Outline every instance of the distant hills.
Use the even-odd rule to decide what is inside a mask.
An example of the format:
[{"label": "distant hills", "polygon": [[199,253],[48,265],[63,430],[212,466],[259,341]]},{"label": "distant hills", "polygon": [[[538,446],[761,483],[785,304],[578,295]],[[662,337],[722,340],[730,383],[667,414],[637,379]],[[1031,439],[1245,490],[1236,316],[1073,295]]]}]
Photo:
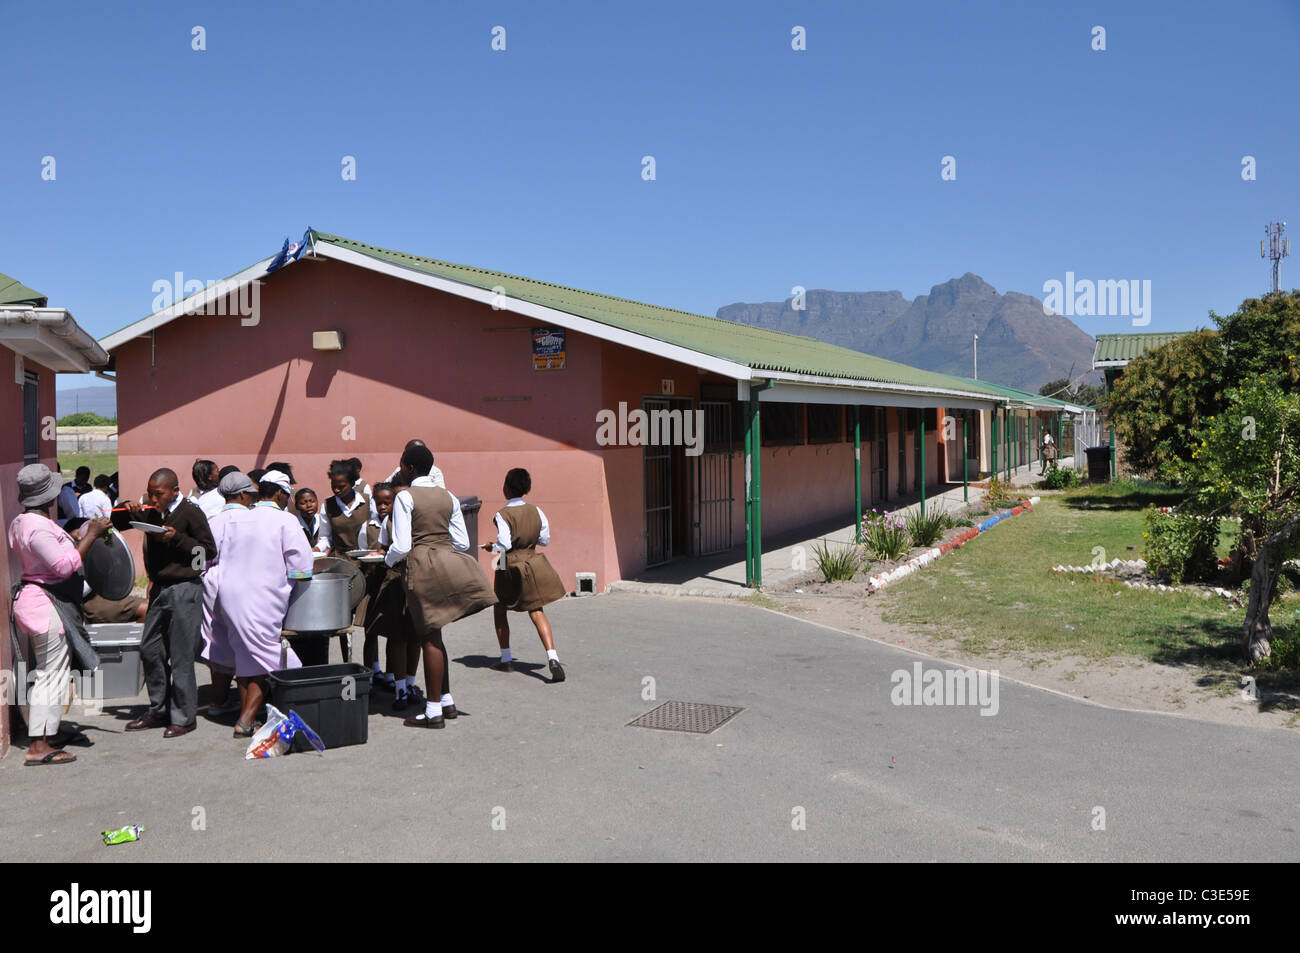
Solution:
[{"label": "distant hills", "polygon": [[61,418],[73,413],[84,412],[95,413],[108,418],[117,418],[116,401],[116,389],[114,385],[73,388],[56,391],[56,417]]},{"label": "distant hills", "polygon": [[1101,374],[1090,371],[1095,340],[1066,317],[1045,314],[1041,299],[1015,292],[1000,293],[980,277],[969,273],[933,287],[929,293],[910,301],[898,291],[844,292],[812,289],[805,293],[805,310],[794,310],[792,301],[731,304],[718,309],[717,318],[813,338],[924,369],[971,378],[973,335],[978,334],[978,378],[1033,392],[1047,382],[1072,374],[1076,378],[1088,371],[1084,383],[1097,383]]}]

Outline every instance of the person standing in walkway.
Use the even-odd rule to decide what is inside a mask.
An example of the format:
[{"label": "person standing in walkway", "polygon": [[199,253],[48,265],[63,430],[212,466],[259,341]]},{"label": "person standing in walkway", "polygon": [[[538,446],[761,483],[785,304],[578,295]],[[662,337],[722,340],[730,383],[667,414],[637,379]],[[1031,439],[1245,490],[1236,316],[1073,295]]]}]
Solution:
[{"label": "person standing in walkway", "polygon": [[220,569],[214,611],[229,633],[241,699],[241,712],[233,733],[236,738],[251,737],[255,729],[254,720],[266,697],[266,676],[277,669],[302,667],[301,661],[292,649],[288,649],[282,665],[282,632],[293,581],[311,579],[313,562],[312,551],[297,519],[281,508],[288,496],[281,483],[264,480],[258,487],[260,499],[251,509],[233,513],[223,532]]},{"label": "person standing in walkway", "polygon": [[407,727],[444,729],[445,719],[459,716],[450,691],[446,649],[443,642],[442,627],[497,603],[477,560],[469,554],[470,544],[458,499],[427,476],[433,464],[432,453],[421,444],[403,452],[400,471],[412,484],[398,491],[392,514],[392,540],[384,559],[387,565],[395,566],[405,560],[404,588],[415,634],[422,644],[427,698],[424,712],[403,721]]},{"label": "person standing in walkway", "polygon": [[25,715],[30,741],[24,765],[71,764],[77,757],[52,746],[49,739],[57,736],[75,654],[78,669],[94,669],[97,660],[85,632],[82,617],[82,558],[110,526],[106,519],[92,519],[85,524],[80,541],[75,539],[50,518],[50,509],[64,487],[64,480],[41,463],[22,467],[17,476],[19,506],[25,508],[8,527],[8,542],[21,567],[21,580],[13,591],[11,632],[14,640],[14,662],[29,665],[34,682],[24,673],[20,684],[30,685]]},{"label": "person standing in walkway", "polygon": [[206,714],[211,717],[237,712],[243,707],[239,700],[230,698],[231,679],[235,676],[235,659],[231,631],[216,610],[216,599],[225,548],[224,542],[226,530],[236,513],[246,512],[258,500],[258,490],[247,476],[236,470],[221,477],[218,486],[225,502],[224,508],[208,521],[218,556],[210,561],[202,575],[204,595],[201,634],[202,649],[201,658],[207,662],[211,673],[212,695]]},{"label": "person standing in walkway", "polygon": [[172,469],[160,468],[149,477],[146,495],[152,506],[148,509],[131,501],[114,513],[114,525],[123,530],[133,521],[153,523],[160,530],[146,534],[144,549],[145,569],[150,582],[149,599],[140,651],[150,702],[147,713],[125,725],[128,732],[164,727],[164,737],[171,738],[191,733],[196,726],[197,694],[194,663],[200,648],[203,601],[202,572],[217,553],[204,511],[181,496],[177,476]]},{"label": "person standing in walkway", "polygon": [[523,497],[531,491],[531,477],[527,470],[517,467],[507,473],[502,489],[508,504],[494,516],[497,540],[483,545],[484,550],[500,554],[493,586],[498,600],[494,610],[495,627],[502,660],[491,667],[498,671],[513,671],[508,611],[526,612],[533,623],[546,652],[553,683],[563,682],[567,676],[558,659],[549,622],[543,610],[543,606],[566,596],[566,591],[561,580],[544,555],[536,551],[536,547],[550,545],[550,525],[541,509],[524,501]]},{"label": "person standing in walkway", "polygon": [[1057,455],[1057,449],[1055,443],[1049,430],[1044,428],[1043,434],[1040,444],[1041,462],[1040,475],[1045,475],[1049,462],[1055,462]]}]

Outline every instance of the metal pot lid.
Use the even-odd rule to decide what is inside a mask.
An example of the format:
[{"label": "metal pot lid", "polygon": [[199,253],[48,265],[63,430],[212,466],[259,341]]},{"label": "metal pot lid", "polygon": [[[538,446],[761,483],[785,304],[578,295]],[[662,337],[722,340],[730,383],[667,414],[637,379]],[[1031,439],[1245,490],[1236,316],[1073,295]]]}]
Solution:
[{"label": "metal pot lid", "polygon": [[86,583],[94,593],[108,600],[115,601],[128,597],[134,586],[136,575],[134,560],[129,548],[119,533],[113,532],[106,534],[92,544],[82,558],[83,572]]},{"label": "metal pot lid", "polygon": [[355,610],[357,606],[366,595],[366,578],[357,564],[343,558],[331,557],[314,560],[313,575],[330,573],[335,574],[344,574],[350,577],[349,595],[350,599],[350,608]]}]

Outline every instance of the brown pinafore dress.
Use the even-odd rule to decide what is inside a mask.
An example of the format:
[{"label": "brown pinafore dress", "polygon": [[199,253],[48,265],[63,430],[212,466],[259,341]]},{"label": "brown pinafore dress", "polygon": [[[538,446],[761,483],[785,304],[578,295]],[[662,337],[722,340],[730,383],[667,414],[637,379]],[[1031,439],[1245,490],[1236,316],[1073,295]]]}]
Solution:
[{"label": "brown pinafore dress", "polygon": [[[346,556],[348,552],[358,549],[358,537],[360,528],[367,522],[370,516],[369,505],[363,498],[361,503],[355,507],[350,515],[344,515],[335,497],[331,496],[326,502],[324,511],[331,528],[331,544],[336,556],[345,559],[361,571],[362,565],[355,558]],[[359,602],[354,611],[353,625],[363,627],[369,600],[368,595]]]},{"label": "brown pinafore dress", "polygon": [[511,548],[504,556],[495,575],[494,587],[498,600],[510,610],[526,612],[536,610],[565,596],[566,591],[560,578],[543,553],[536,552],[542,524],[536,506],[526,503],[519,506],[507,506],[497,513],[505,522],[511,534]]},{"label": "brown pinafore dress", "polygon": [[[414,632],[407,609],[406,598],[402,580],[403,565],[399,563],[395,568],[384,565],[372,566],[367,588],[369,600],[364,626],[367,634],[410,641],[414,638]],[[385,519],[383,526],[391,535],[391,515]]]},{"label": "brown pinafore dress", "polygon": [[452,494],[440,487],[407,487],[414,505],[411,520],[412,549],[405,559],[405,587],[408,608],[416,633],[423,635],[495,604],[497,600],[475,558],[453,548],[449,528],[454,506]]}]

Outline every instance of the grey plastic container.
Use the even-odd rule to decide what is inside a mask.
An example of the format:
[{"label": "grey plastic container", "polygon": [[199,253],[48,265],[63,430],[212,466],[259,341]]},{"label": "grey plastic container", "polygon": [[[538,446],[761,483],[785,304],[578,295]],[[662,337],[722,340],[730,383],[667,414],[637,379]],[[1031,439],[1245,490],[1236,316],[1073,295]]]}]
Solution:
[{"label": "grey plastic container", "polygon": [[87,632],[91,643],[100,657],[100,666],[104,700],[134,698],[143,690],[144,678],[140,657],[143,623],[104,623],[87,625]]}]

